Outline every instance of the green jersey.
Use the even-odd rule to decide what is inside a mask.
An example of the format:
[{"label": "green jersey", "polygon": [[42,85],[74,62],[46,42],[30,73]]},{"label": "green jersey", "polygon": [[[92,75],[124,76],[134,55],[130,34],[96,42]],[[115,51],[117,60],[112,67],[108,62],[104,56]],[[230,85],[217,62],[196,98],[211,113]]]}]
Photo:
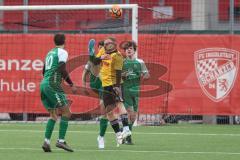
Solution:
[{"label": "green jersey", "polygon": [[58,69],[59,67],[59,62],[64,62],[66,63],[68,56],[68,55],[67,51],[61,48],[55,48],[48,52],[48,53],[45,59],[45,71],[43,81],[44,82],[57,87],[61,85],[62,80],[62,76]]},{"label": "green jersey", "polygon": [[141,76],[148,73],[148,71],[143,60],[139,59],[132,59],[134,60],[129,59],[125,59],[124,61],[123,68],[123,72],[125,72],[126,76],[126,77],[123,84],[124,105],[127,109],[129,108],[134,111],[137,112],[138,110],[139,94],[140,86],[140,80]]},{"label": "green jersey", "polygon": [[45,68],[44,77],[40,85],[41,96],[41,100],[44,106],[47,110],[68,105],[68,101],[64,92],[61,86],[62,78],[62,76],[58,69],[59,67],[59,62],[64,62],[66,63],[68,56],[68,52],[61,48],[55,48],[48,52],[48,53],[45,59]]},{"label": "green jersey", "polygon": [[90,85],[91,89],[99,91],[98,92],[101,99],[102,93],[102,83],[99,77],[99,75],[100,65],[95,65],[91,62],[89,60],[85,66],[85,69],[90,72]]},{"label": "green jersey", "polygon": [[126,72],[126,76],[127,75],[124,81],[123,85],[126,89],[128,88],[132,90],[137,89],[135,90],[139,90],[140,82],[141,75],[144,74],[148,73],[148,71],[143,60],[139,59],[136,59],[132,60],[127,58],[124,61],[123,68],[123,72]]}]

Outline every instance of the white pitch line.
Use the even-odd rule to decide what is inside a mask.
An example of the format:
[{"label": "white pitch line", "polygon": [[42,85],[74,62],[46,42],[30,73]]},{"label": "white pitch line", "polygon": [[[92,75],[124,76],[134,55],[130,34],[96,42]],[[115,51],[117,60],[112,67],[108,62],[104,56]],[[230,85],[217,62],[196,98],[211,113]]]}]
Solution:
[{"label": "white pitch line", "polygon": [[[217,133],[192,133],[176,132],[167,132],[163,133],[157,132],[134,132],[134,134],[145,135],[175,135],[192,136],[231,136],[236,137],[240,136],[240,134],[224,133],[225,134]],[[0,129],[0,132],[26,132],[35,133],[39,133],[46,132],[43,130],[29,130],[23,129],[25,130],[19,129],[20,130],[12,129]],[[69,130],[66,132],[71,133],[89,134],[96,134],[99,132],[95,131],[79,131]],[[115,133],[113,132],[105,132],[108,133]],[[59,132],[55,130],[54,132]]]},{"label": "white pitch line", "polygon": [[[198,152],[177,151],[155,150],[156,151],[139,150],[124,150],[118,149],[114,150],[106,149],[101,150],[97,149],[91,149],[93,150],[87,149],[76,149],[73,151],[78,152],[120,152],[137,153],[154,153],[171,154],[206,154],[223,155],[240,155],[240,152],[202,152],[198,151]],[[38,151],[42,151],[42,149],[38,148],[28,148],[24,147],[22,148],[0,148],[0,150],[21,150]],[[60,151],[60,149],[53,149],[53,153],[55,151]]]}]

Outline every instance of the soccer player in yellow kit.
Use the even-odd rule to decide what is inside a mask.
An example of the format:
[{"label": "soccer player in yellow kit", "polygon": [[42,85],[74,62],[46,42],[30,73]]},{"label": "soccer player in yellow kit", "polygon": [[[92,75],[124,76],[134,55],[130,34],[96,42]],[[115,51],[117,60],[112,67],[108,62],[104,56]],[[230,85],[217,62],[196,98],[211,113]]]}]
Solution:
[{"label": "soccer player in yellow kit", "polygon": [[[102,48],[96,56],[92,60],[92,62],[96,65],[101,64],[100,73],[100,78],[102,82],[103,92],[103,100],[107,117],[113,129],[116,134],[117,143],[122,145],[122,140],[128,136],[131,135],[131,132],[128,125],[128,115],[126,110],[123,104],[122,91],[121,82],[122,84],[121,73],[123,65],[123,57],[121,53],[117,50],[117,46],[115,40],[115,39],[110,37],[110,38],[105,39],[104,44],[104,48]],[[121,133],[118,119],[118,115],[120,116],[123,126],[123,130]],[[118,112],[116,112],[116,107],[118,110]]]}]

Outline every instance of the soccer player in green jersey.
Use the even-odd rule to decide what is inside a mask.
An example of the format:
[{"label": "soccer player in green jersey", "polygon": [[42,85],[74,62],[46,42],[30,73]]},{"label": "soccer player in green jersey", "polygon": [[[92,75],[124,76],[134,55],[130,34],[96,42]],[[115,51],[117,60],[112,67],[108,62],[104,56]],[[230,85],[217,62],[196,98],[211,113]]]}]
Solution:
[{"label": "soccer player in green jersey", "polygon": [[46,56],[43,71],[43,79],[40,85],[41,96],[41,100],[44,106],[50,115],[50,119],[48,121],[46,126],[44,144],[43,142],[42,149],[46,152],[51,152],[50,141],[51,136],[56,122],[58,117],[57,113],[61,113],[61,117],[59,131],[59,136],[55,147],[61,148],[72,153],[74,151],[67,144],[65,140],[65,136],[67,131],[69,118],[71,117],[71,113],[69,107],[70,105],[63,90],[61,86],[62,80],[65,80],[70,86],[73,93],[76,93],[77,90],[69,76],[68,72],[66,70],[66,64],[68,56],[68,52],[64,49],[65,41],[65,34],[56,34],[54,37],[55,48],[49,51]]},{"label": "soccer player in green jersey", "polygon": [[[129,118],[129,127],[132,132],[132,126],[136,119],[138,110],[139,95],[140,85],[140,80],[143,79],[148,79],[150,76],[145,64],[143,60],[136,58],[136,55],[135,55],[137,47],[136,43],[133,41],[127,41],[123,47],[124,51],[125,51],[126,57],[123,64],[123,72],[122,76],[124,77],[123,89],[124,93],[123,92],[124,98],[124,105],[128,112]],[[126,144],[133,144],[132,141],[131,135],[126,138],[125,143]]]},{"label": "soccer player in green jersey", "polygon": [[[104,110],[105,108],[103,104],[102,95],[102,85],[101,81],[99,77],[100,65],[95,65],[90,61],[88,61],[83,71],[82,77],[83,87],[85,88],[87,87],[86,80],[87,76],[89,76],[90,80],[90,88],[99,95],[100,100],[100,104],[101,110]],[[99,135],[97,139],[98,143],[98,147],[99,149],[103,149],[105,147],[104,138],[108,124],[108,120],[106,116],[107,115],[102,115],[100,119],[100,131]],[[98,52],[103,46],[104,48],[104,41],[100,41],[98,44]],[[93,46],[89,46],[90,49]],[[88,44],[91,45],[91,43]]]}]

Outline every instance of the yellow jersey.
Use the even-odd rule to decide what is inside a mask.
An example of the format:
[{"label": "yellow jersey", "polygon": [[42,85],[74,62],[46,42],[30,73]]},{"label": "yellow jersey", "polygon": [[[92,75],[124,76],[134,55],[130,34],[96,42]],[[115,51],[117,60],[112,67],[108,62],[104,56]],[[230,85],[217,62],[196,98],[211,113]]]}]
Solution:
[{"label": "yellow jersey", "polygon": [[[110,58],[105,60],[102,60],[101,64],[100,73],[100,78],[102,82],[102,86],[104,87],[109,86],[116,84],[116,70],[122,70],[123,64],[123,57],[121,53],[117,51],[111,54],[110,53]],[[104,48],[102,48],[98,53],[96,56],[98,58],[105,54],[106,54]]]}]

